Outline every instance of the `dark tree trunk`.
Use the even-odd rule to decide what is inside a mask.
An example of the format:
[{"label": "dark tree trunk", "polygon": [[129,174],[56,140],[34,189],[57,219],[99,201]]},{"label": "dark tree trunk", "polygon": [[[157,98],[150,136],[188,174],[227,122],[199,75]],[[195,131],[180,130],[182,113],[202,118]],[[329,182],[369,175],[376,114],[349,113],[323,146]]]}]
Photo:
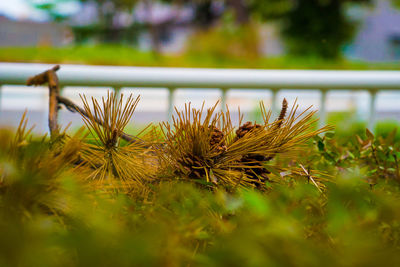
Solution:
[{"label": "dark tree trunk", "polygon": [[[160,31],[158,25],[154,25],[150,19],[147,24],[150,36],[152,50],[155,54],[159,54],[161,51]],[[147,0],[144,2],[145,6],[148,19],[152,17],[152,2],[151,0]]]},{"label": "dark tree trunk", "polygon": [[244,0],[227,0],[227,5],[234,11],[235,17],[235,22],[239,25],[243,25],[248,23],[250,19],[250,15],[248,6],[246,5]]},{"label": "dark tree trunk", "polygon": [[197,4],[196,3],[195,12],[195,22],[199,27],[203,28],[207,28],[211,26],[217,17],[213,12],[212,7],[212,1],[208,0],[210,1],[203,1]]}]

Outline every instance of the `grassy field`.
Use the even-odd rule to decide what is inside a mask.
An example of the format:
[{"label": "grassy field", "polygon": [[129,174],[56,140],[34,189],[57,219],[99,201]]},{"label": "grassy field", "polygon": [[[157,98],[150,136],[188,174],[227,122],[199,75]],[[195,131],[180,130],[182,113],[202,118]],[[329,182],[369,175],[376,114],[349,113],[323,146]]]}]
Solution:
[{"label": "grassy field", "polygon": [[315,58],[293,58],[289,57],[267,58],[258,58],[238,57],[222,54],[209,56],[205,53],[198,54],[194,52],[178,55],[162,55],[149,52],[144,52],[130,47],[122,46],[100,45],[98,46],[72,46],[56,48],[56,47],[25,47],[0,48],[0,61],[7,62],[30,62],[74,64],[113,65],[142,66],[188,67],[229,68],[251,68],[274,69],[346,69],[365,70],[369,69],[376,70],[400,69],[400,63],[369,63],[357,61],[348,61],[344,60],[332,61],[325,61]]}]

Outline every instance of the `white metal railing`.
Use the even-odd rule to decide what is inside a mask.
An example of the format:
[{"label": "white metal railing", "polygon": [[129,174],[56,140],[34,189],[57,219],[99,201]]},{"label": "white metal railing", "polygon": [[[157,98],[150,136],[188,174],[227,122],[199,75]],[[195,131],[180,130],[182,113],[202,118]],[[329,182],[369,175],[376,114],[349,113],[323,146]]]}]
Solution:
[{"label": "white metal railing", "polygon": [[[69,85],[90,86],[111,86],[117,91],[123,87],[161,87],[169,89],[168,106],[168,114],[170,118],[173,111],[174,92],[178,88],[220,88],[222,92],[221,103],[225,107],[227,91],[232,88],[239,89],[271,89],[273,110],[277,110],[277,92],[282,89],[288,90],[313,89],[321,92],[320,116],[321,125],[325,123],[326,111],[326,93],[331,90],[365,90],[370,93],[370,97],[368,121],[371,128],[375,123],[376,117],[376,93],[380,90],[400,90],[400,71],[373,71],[299,70],[261,70],[239,69],[211,69],[177,68],[136,67],[98,66],[76,65],[63,65],[58,72],[61,86]],[[54,65],[44,64],[10,63],[0,63],[0,85],[18,85],[25,84],[27,78],[50,68]]]}]

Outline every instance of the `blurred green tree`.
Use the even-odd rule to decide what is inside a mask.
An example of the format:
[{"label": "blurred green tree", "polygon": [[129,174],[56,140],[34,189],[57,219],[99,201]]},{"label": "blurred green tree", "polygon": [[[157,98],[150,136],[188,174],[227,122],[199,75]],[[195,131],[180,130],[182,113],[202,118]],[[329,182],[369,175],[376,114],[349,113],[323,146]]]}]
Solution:
[{"label": "blurred green tree", "polygon": [[133,20],[125,25],[121,25],[116,22],[120,14],[131,14],[139,0],[77,0],[82,3],[92,3],[96,8],[97,22],[89,27],[75,27],[75,36],[81,39],[87,38],[87,33],[96,35],[102,43],[116,43],[136,41],[136,39],[131,37],[138,35],[139,30],[137,26],[133,24]]},{"label": "blurred green tree", "polygon": [[215,0],[160,0],[160,1],[168,4],[187,5],[191,5],[193,9],[194,13],[193,20],[193,24],[201,28],[208,28],[218,19],[219,15],[213,8],[213,4],[219,1]]},{"label": "blurred green tree", "polygon": [[341,49],[344,44],[351,39],[354,33],[356,24],[349,18],[345,15],[346,8],[351,4],[368,4],[372,2],[371,0],[248,0],[249,8],[251,12],[263,20],[280,20],[282,33],[285,40],[288,51],[293,55],[298,56],[312,56],[330,59],[339,58]]},{"label": "blurred green tree", "polygon": [[[345,14],[348,6],[356,4],[368,4],[374,2],[373,0],[158,0],[165,3],[181,5],[192,4],[194,11],[193,23],[203,28],[210,28],[221,16],[222,12],[231,12],[234,16],[234,22],[238,25],[245,25],[249,23],[251,16],[264,21],[278,21],[289,54],[296,56],[335,59],[340,57],[342,46],[351,40],[357,25],[354,21]],[[118,14],[125,12],[131,13],[139,1],[144,3],[149,10],[156,1],[152,0],[26,0],[33,3],[36,7],[46,11],[53,20],[58,21],[66,20],[67,16],[60,7],[62,3],[70,2],[91,3],[95,4],[97,13],[97,23],[89,27],[77,28],[77,35],[80,39],[84,39],[88,32],[96,31],[101,41],[108,42],[121,41],[121,32],[114,22]],[[146,26],[152,38],[153,50],[160,51],[160,28],[150,23]],[[400,3],[400,0],[391,0],[396,3]]]},{"label": "blurred green tree", "polygon": [[194,5],[195,9],[195,14],[194,21],[202,25],[208,27],[217,19],[213,13],[213,4],[218,3],[224,5],[224,12],[231,12],[234,16],[236,25],[244,25],[249,23],[252,16],[264,21],[278,21],[281,32],[286,44],[289,53],[296,56],[315,57],[331,59],[339,58],[341,49],[344,44],[352,38],[356,27],[356,23],[346,16],[346,10],[350,5],[359,4],[370,4],[373,0],[162,0],[171,3],[190,3]]},{"label": "blurred green tree", "polygon": [[127,11],[130,12],[132,11],[134,7],[140,0],[26,0],[33,6],[44,11],[49,15],[51,19],[57,21],[61,21],[67,19],[71,14],[65,12],[62,6],[66,4],[77,3],[93,3],[96,8],[97,18],[99,24],[108,25],[112,25],[113,19],[118,13]]},{"label": "blurred green tree", "polygon": [[45,12],[49,17],[52,21],[61,22],[67,19],[71,14],[70,14],[64,10],[63,11],[62,5],[73,3],[77,2],[77,0],[26,0],[29,4],[36,8]]},{"label": "blurred green tree", "polygon": [[116,24],[116,20],[122,13],[131,14],[136,5],[141,0],[27,0],[31,5],[38,9],[45,11],[52,21],[60,22],[67,21],[74,13],[67,13],[64,8],[66,4],[86,4],[91,3],[95,9],[96,17],[89,25],[83,26],[72,26],[77,44],[84,42],[92,37],[94,37],[101,42],[112,43],[128,42],[130,43],[135,42],[136,38],[135,37],[140,29],[139,25],[133,23],[133,20],[125,25]]},{"label": "blurred green tree", "polygon": [[119,13],[126,12],[131,13],[136,5],[140,0],[78,0],[79,2],[84,3],[94,3],[96,6],[97,15],[99,23],[106,26],[109,25],[114,25],[113,20]]},{"label": "blurred green tree", "polygon": [[194,12],[193,23],[198,26],[202,28],[208,28],[213,25],[213,23],[222,17],[223,11],[233,11],[235,19],[236,24],[244,25],[248,23],[250,18],[250,14],[248,4],[246,0],[159,0],[167,3],[174,3],[180,5],[185,4],[189,4],[193,6]]}]

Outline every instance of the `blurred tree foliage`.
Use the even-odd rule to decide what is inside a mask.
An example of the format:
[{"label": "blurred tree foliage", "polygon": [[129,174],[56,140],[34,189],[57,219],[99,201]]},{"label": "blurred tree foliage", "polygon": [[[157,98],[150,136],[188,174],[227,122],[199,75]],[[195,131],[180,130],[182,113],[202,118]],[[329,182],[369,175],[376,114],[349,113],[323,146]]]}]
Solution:
[{"label": "blurred tree foliage", "polygon": [[43,1],[33,0],[25,0],[34,7],[46,13],[52,21],[61,22],[65,20],[69,17],[70,14],[64,12],[62,8],[63,3],[64,4],[68,4],[72,2],[76,2],[77,1],[65,0],[47,0]]},{"label": "blurred tree foliage", "polygon": [[215,21],[216,17],[213,11],[218,3],[223,5],[223,12],[232,12],[235,18],[236,25],[244,25],[249,23],[251,16],[256,17],[262,21],[269,21],[274,20],[279,21],[282,34],[287,46],[288,52],[293,55],[300,56],[310,56],[330,59],[339,57],[342,46],[352,38],[356,25],[345,13],[347,7],[352,4],[368,4],[372,2],[371,0],[247,0],[243,1],[239,0],[163,0],[168,2],[191,3],[195,6],[195,21],[200,21],[202,25],[209,26]]},{"label": "blurred tree foliage", "polygon": [[345,10],[348,4],[366,4],[371,3],[371,0],[249,0],[250,11],[264,20],[279,19],[282,24],[282,33],[290,53],[299,56],[315,56],[325,58],[339,58],[341,47],[352,38],[356,26],[345,14]]},{"label": "blurred tree foliage", "polygon": [[250,15],[248,6],[247,1],[237,0],[160,0],[163,2],[170,3],[190,5],[193,7],[194,11],[193,23],[198,26],[202,28],[208,28],[216,22],[223,17],[223,13],[227,11],[233,11],[235,18],[236,23],[241,25],[249,23]]},{"label": "blurred tree foliage", "polygon": [[113,25],[113,18],[122,12],[131,12],[139,0],[27,0],[31,5],[48,13],[51,19],[58,21],[66,20],[71,14],[66,13],[64,9],[63,10],[63,5],[67,4],[76,3],[93,3],[96,9],[98,24],[103,25]]},{"label": "blurred tree foliage", "polygon": [[[194,13],[191,23],[205,29],[209,28],[219,22],[225,13],[230,13],[234,14],[234,25],[247,25],[252,23],[251,18],[256,18],[262,21],[277,21],[289,53],[296,56],[315,57],[329,59],[340,57],[341,48],[352,38],[357,25],[346,13],[349,6],[358,5],[373,4],[373,0],[158,0],[162,2],[179,6],[188,5],[192,6]],[[96,6],[97,18],[97,24],[88,26],[75,28],[80,40],[84,40],[87,33],[91,28],[102,42],[121,42],[125,35],[120,31],[138,34],[136,30],[146,28],[150,33],[154,50],[160,50],[160,37],[166,29],[163,25],[154,25],[150,23],[141,27],[132,21],[130,25],[121,26],[116,24],[118,16],[122,14],[132,14],[132,11],[139,2],[149,9],[158,1],[150,0],[47,0],[43,1],[33,0],[28,0],[37,7],[46,11],[53,20],[60,21],[65,20],[67,17],[60,7],[63,3],[70,2],[91,3]],[[391,0],[396,5],[400,4],[400,0]]]},{"label": "blurred tree foliage", "polygon": [[255,23],[249,23],[242,25],[235,24],[231,15],[227,13],[222,20],[217,26],[199,31],[188,39],[186,50],[186,55],[191,58],[197,58],[198,61],[206,59],[210,60],[214,58],[220,62],[228,62],[234,60],[244,63],[243,59],[249,60],[251,64],[254,64],[256,60],[262,56],[261,51],[261,42],[259,32],[259,24]]},{"label": "blurred tree foliage", "polygon": [[137,41],[135,37],[141,28],[138,24],[133,22],[122,25],[118,22],[118,17],[123,14],[131,14],[139,0],[46,0],[42,1],[34,0],[28,0],[33,6],[46,12],[52,21],[60,22],[67,21],[71,16],[71,14],[65,12],[63,8],[65,4],[77,3],[86,4],[91,4],[95,9],[96,15],[96,19],[88,25],[82,26],[72,26],[76,38],[76,42],[81,43],[86,41],[89,39],[94,37],[102,42],[109,43],[134,42]]}]

